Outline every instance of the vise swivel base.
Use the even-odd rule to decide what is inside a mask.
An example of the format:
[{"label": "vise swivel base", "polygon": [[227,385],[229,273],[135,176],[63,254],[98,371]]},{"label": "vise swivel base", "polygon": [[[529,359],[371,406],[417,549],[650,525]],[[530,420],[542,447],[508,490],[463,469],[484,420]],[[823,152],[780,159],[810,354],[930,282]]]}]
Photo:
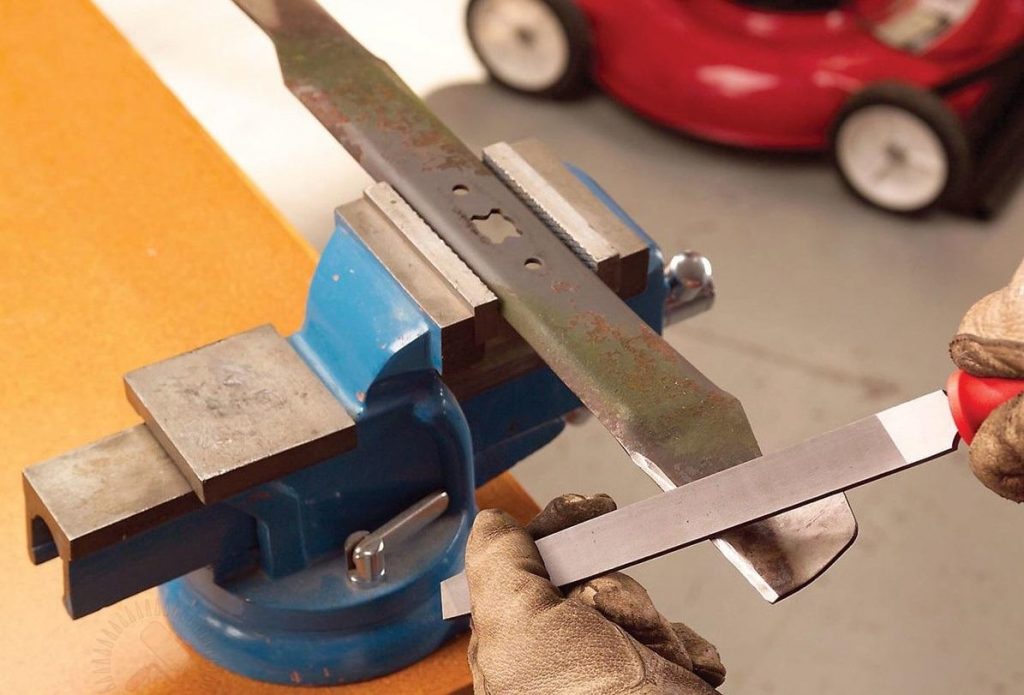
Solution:
[{"label": "vise swivel base", "polygon": [[[30,555],[35,563],[62,557],[67,610],[76,619],[157,584],[176,633],[200,652],[230,670],[263,681],[312,685],[355,681],[397,670],[427,655],[466,624],[441,620],[438,583],[459,571],[473,514],[475,488],[551,441],[580,402],[500,317],[497,298],[389,184],[379,183],[337,211],[337,227],[311,281],[304,327],[286,340],[268,325],[131,372],[125,378],[127,396],[145,422],[24,471]],[[591,260],[592,269],[659,333],[666,319],[706,308],[713,296],[709,264],[696,254],[678,256],[665,269],[659,249],[587,176],[563,164],[536,141],[489,146],[484,160],[564,243]]]}]

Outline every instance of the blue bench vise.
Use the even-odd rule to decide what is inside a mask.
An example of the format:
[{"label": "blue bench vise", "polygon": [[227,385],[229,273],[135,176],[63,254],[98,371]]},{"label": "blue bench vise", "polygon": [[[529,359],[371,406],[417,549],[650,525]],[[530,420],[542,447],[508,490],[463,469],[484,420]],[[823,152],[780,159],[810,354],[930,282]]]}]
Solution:
[{"label": "blue bench vise", "polygon": [[[467,624],[441,620],[438,583],[461,570],[465,544],[475,510],[473,490],[557,437],[580,402],[501,318],[496,297],[388,183],[379,183],[337,211],[337,226],[311,281],[304,327],[286,339],[266,325],[126,374],[125,391],[144,423],[24,470],[29,552],[34,563],[62,558],[66,608],[75,619],[157,585],[170,623],[182,639],[216,663],[245,676],[272,683],[313,685],[357,681],[395,671],[429,654]],[[714,297],[709,264],[698,254],[681,254],[666,265],[656,244],[585,174],[563,163],[537,141],[486,147],[483,158],[565,243],[591,260],[595,272],[659,333],[667,320],[705,309]]]}]

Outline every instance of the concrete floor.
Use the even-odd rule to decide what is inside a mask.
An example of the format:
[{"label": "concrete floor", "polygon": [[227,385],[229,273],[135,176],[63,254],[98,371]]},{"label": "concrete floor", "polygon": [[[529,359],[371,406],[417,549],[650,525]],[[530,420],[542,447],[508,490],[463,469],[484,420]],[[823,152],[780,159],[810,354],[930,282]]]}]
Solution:
[{"label": "concrete floor", "polygon": [[[1006,282],[1024,254],[1024,191],[990,224],[939,213],[920,221],[897,218],[870,210],[843,192],[826,162],[816,158],[747,154],[698,143],[651,126],[599,95],[567,105],[523,99],[474,81],[456,19],[459,1],[432,4],[431,37],[450,59],[450,86],[435,74],[418,73],[413,81],[436,111],[473,146],[536,135],[597,179],[667,251],[698,248],[713,260],[720,294],[714,311],[668,331],[670,343],[743,402],[764,450],[768,452],[941,386],[951,367],[945,349],[962,313],[976,298]],[[768,606],[707,543],[633,570],[669,617],[688,622],[717,644],[731,672],[723,692],[851,695],[865,693],[1024,693],[1024,662],[1019,658],[1024,609],[1018,585],[1024,569],[1020,538],[1024,511],[991,495],[972,479],[962,452],[849,494],[860,523],[860,538],[844,558],[809,589],[776,606]],[[277,85],[268,47],[228,12],[222,20],[248,42],[220,42],[220,55],[249,67],[212,78],[217,67],[187,69],[198,51],[176,48],[174,21],[148,21],[167,2],[154,2],[145,12],[126,0],[102,0],[102,4],[188,105],[295,224],[318,246],[327,238],[331,207],[354,196],[364,181],[349,161]],[[539,501],[567,491],[607,491],[626,504],[657,491],[597,423],[589,422],[516,467],[516,475]],[[266,103],[284,111],[273,138],[261,140],[251,110],[219,105],[204,97],[230,86],[226,99],[268,94]],[[407,35],[425,15],[420,2],[377,2]],[[382,44],[377,50],[387,59],[416,62]],[[217,43],[217,22],[193,41]],[[339,16],[360,13],[351,5],[334,2]],[[283,123],[299,124],[281,136]]]}]

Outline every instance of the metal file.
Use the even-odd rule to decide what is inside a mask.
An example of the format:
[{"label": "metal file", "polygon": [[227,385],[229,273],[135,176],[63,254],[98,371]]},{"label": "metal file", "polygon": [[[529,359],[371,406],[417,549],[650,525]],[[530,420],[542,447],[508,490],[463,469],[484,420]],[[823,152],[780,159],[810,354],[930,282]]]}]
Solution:
[{"label": "metal file", "polygon": [[[770,455],[766,455],[540,539],[536,544],[554,585],[563,586],[617,570],[708,539],[725,531],[797,507],[899,471],[955,450],[959,438],[945,392],[936,391]],[[443,617],[452,618],[470,612],[468,586],[463,573],[441,583]]]}]

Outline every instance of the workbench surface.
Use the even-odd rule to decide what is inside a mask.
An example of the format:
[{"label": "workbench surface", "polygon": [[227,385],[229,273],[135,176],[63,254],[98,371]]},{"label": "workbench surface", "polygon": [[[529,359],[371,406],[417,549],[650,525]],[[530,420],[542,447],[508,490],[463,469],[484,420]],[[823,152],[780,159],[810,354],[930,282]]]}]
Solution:
[{"label": "workbench surface", "polygon": [[[98,692],[199,693],[288,691],[231,675],[200,658],[170,632],[154,590],[72,623],[63,608],[60,561],[32,567],[26,549],[20,470],[29,465],[139,422],[124,396],[121,377],[126,371],[269,321],[285,335],[299,328],[315,254],[255,190],[107,21],[85,0],[6,3],[0,38],[0,326],[0,467],[0,668],[6,693]],[[359,693],[450,692],[469,684],[464,636],[417,665],[378,681],[326,690]],[[506,474],[481,491],[482,505],[504,507],[521,518],[537,509],[522,489]]]}]

